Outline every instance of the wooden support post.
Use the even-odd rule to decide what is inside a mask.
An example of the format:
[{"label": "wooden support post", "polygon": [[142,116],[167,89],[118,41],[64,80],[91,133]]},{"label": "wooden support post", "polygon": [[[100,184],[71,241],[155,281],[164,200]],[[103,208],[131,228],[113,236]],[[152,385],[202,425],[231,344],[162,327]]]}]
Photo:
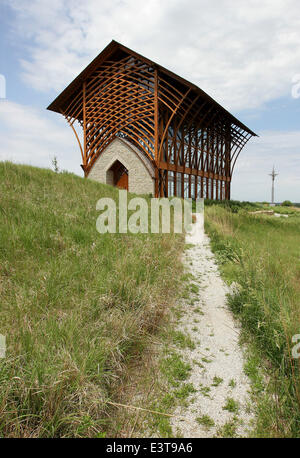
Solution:
[{"label": "wooden support post", "polygon": [[229,181],[225,184],[227,184],[227,192],[226,199],[229,200],[231,199],[231,182]]},{"label": "wooden support post", "polygon": [[[158,65],[122,47],[122,52],[115,54],[116,58],[109,59],[110,53],[82,77],[84,81],[75,85],[68,97],[63,96],[60,102],[53,102],[64,115],[73,130],[80,147],[83,168],[86,177],[98,158],[116,137],[125,138],[150,159],[155,170],[154,196],[169,196],[169,171],[174,175],[174,195],[178,195],[197,198],[199,189],[199,197],[214,199],[230,199],[231,176],[237,156],[245,143],[254,134],[195,87],[187,82],[178,80]],[[74,122],[78,122],[83,129],[83,142],[80,142],[75,127]]]},{"label": "wooden support post", "polygon": [[160,173],[160,197],[164,197],[165,190],[164,192],[165,185],[166,170],[165,172],[165,170],[161,170]]},{"label": "wooden support post", "polygon": [[168,187],[168,183],[169,173],[167,169],[165,172],[166,176],[165,174],[165,197],[168,197],[169,191]]},{"label": "wooden support post", "polygon": [[174,195],[176,198],[177,194],[177,173],[175,170],[174,175]]},{"label": "wooden support post", "polygon": [[86,173],[87,157],[87,132],[86,113],[86,81],[84,81],[83,84],[83,127],[84,145],[84,149],[83,154],[84,152],[83,166],[85,175],[86,177]]},{"label": "wooden support post", "polygon": [[[225,156],[225,176],[230,179],[230,169],[231,163],[230,165],[231,159],[230,161],[231,151],[231,126],[229,123],[226,127],[226,135]],[[230,181],[226,180],[225,185],[225,198],[226,200],[230,200]]]},{"label": "wooden support post", "polygon": [[153,197],[159,197],[159,171],[157,167],[155,167],[155,196]]},{"label": "wooden support post", "polygon": [[156,68],[155,67],[154,74],[154,142],[155,160],[158,167],[160,159],[158,156],[159,148],[159,120],[158,99],[158,72]]},{"label": "wooden support post", "polygon": [[159,197],[159,168],[158,170],[160,160],[158,156],[159,146],[159,128],[158,105],[158,73],[157,68],[155,68],[154,73],[154,150],[156,167],[155,170],[155,197]]}]

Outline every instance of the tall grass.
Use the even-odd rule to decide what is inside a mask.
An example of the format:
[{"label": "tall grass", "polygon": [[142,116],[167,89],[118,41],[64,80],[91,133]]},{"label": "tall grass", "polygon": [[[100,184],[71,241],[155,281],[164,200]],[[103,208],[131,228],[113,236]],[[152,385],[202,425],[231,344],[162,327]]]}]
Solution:
[{"label": "tall grass", "polygon": [[300,437],[300,371],[299,360],[294,359],[291,354],[292,336],[300,333],[300,309],[299,305],[300,289],[300,214],[295,211],[288,219],[260,215],[255,217],[244,210],[234,213],[228,209],[215,206],[206,207],[206,228],[211,238],[213,247],[225,278],[229,283],[236,282],[235,294],[229,297],[229,303],[233,311],[238,315],[249,338],[254,338],[255,346],[259,352],[262,360],[266,360],[270,366],[269,370],[271,393],[270,398],[277,405],[270,409],[270,404],[260,413],[258,435],[278,437]]},{"label": "tall grass", "polygon": [[67,173],[59,174],[46,170],[0,162],[0,333],[6,335],[7,345],[6,359],[0,359],[0,437],[103,437],[109,430],[111,411],[107,401],[112,400],[131,360],[142,356],[147,334],[155,334],[164,314],[175,299],[181,270],[179,258],[183,245],[182,238],[174,235],[122,234],[99,234],[96,230],[96,201],[103,196],[117,198],[117,190]]}]

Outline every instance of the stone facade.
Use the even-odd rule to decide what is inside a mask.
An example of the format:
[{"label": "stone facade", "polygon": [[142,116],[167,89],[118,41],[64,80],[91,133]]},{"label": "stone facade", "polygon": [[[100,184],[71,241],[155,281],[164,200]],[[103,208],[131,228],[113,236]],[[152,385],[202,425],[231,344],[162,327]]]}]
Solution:
[{"label": "stone facade", "polygon": [[112,185],[113,183],[113,174],[110,168],[117,160],[123,164],[128,171],[128,191],[137,194],[150,194],[154,195],[154,169],[150,161],[141,151],[126,140],[125,139],[115,138],[106,148],[95,162],[88,176],[88,178],[99,182]]}]

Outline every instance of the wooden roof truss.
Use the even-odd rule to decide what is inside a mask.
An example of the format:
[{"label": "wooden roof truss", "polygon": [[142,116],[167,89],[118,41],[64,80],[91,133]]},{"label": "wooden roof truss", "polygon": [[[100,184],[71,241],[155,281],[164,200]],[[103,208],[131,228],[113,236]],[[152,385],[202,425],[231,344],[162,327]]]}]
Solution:
[{"label": "wooden roof truss", "polygon": [[[230,183],[236,161],[242,149],[252,136],[256,134],[249,129],[200,89],[169,71],[113,41],[57,98],[48,108],[63,114],[74,132],[80,148],[82,159],[82,167],[86,177],[97,159],[108,145],[117,137],[125,138],[141,150],[148,157],[155,169],[155,196],[181,195],[181,197],[205,197],[215,199],[230,199]],[[83,132],[82,140],[74,123],[78,122]]]}]

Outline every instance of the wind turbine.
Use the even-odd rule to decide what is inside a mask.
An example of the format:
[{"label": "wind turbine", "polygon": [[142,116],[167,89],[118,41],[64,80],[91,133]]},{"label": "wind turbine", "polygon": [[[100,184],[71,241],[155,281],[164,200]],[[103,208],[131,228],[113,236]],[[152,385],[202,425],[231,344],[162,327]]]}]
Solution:
[{"label": "wind turbine", "polygon": [[273,169],[271,174],[269,174],[272,178],[272,196],[271,200],[272,198],[271,204],[274,205],[274,184],[276,176],[278,176],[278,173],[275,173],[275,169],[273,164]]}]

